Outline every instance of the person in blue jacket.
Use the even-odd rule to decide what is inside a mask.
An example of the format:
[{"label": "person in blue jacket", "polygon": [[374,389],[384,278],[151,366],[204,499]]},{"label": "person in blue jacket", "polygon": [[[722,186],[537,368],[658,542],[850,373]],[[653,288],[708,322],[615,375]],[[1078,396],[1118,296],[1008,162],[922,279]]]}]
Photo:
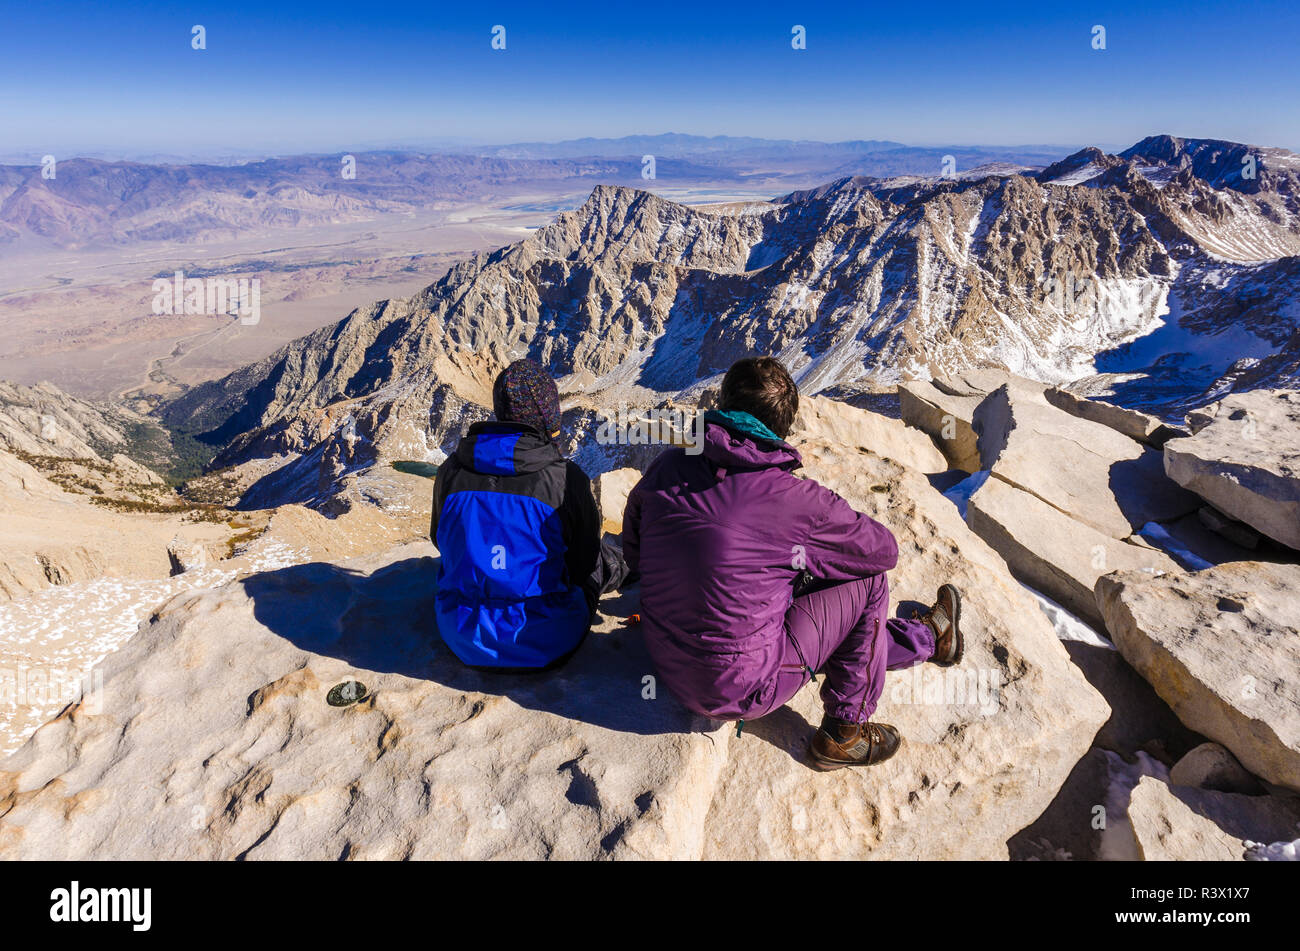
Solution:
[{"label": "person in blue jacket", "polygon": [[542,366],[529,359],[512,362],[496,379],[493,392],[495,420],[473,424],[437,473],[430,535],[442,557],[435,600],[436,624],[443,640],[462,662],[473,667],[500,670],[546,669],[561,665],[578,649],[589,629],[600,594],[623,584],[628,572],[617,547],[601,543],[601,520],[586,472],[564,456],[553,441],[560,431],[560,404],[557,386]]}]

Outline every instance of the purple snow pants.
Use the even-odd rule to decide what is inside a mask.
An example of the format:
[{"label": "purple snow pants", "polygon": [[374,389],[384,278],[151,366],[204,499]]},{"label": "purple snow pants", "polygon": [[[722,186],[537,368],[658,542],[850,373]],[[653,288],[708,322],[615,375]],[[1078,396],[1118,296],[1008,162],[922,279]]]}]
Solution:
[{"label": "purple snow pants", "polygon": [[920,620],[888,617],[889,596],[887,579],[883,573],[868,578],[821,587],[796,597],[785,618],[787,637],[773,697],[755,717],[767,714],[788,702],[809,679],[805,664],[823,677],[820,695],[827,714],[847,722],[865,722],[874,712],[884,689],[885,671],[912,667],[929,659],[936,649],[931,626]]}]

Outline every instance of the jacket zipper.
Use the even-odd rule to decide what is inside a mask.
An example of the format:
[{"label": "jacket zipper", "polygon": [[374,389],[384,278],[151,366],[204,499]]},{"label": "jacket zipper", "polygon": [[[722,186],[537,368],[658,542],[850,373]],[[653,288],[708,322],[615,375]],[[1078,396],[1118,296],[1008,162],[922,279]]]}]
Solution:
[{"label": "jacket zipper", "polygon": [[815,673],[807,663],[800,646],[797,640],[787,628],[786,632],[801,662],[802,667],[795,667],[791,665],[783,665],[782,669],[802,669],[807,671],[811,682],[816,682],[816,677]]}]

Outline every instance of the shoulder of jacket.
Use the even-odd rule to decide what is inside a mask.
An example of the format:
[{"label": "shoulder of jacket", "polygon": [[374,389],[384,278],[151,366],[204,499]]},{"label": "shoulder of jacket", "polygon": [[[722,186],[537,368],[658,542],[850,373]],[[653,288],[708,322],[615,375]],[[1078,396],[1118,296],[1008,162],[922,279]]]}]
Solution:
[{"label": "shoulder of jacket", "polygon": [[644,476],[648,476],[667,466],[679,464],[692,458],[704,458],[698,454],[693,457],[689,455],[683,447],[677,446],[670,446],[659,452],[645,469]]},{"label": "shoulder of jacket", "polygon": [[815,521],[820,522],[830,517],[831,509],[840,504],[847,504],[837,493],[814,479],[797,477],[792,473],[786,473],[787,477],[794,483],[793,490],[801,496],[817,502],[816,506],[810,511]]},{"label": "shoulder of jacket", "polygon": [[464,468],[462,464],[454,452],[439,464],[437,476],[447,477],[456,473]]}]

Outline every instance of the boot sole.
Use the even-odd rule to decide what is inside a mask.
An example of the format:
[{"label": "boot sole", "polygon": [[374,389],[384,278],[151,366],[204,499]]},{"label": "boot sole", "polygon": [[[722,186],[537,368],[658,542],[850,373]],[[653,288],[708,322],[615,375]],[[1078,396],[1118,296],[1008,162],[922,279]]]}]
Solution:
[{"label": "boot sole", "polygon": [[961,594],[955,585],[945,584],[940,588],[949,588],[953,593],[953,612],[952,623],[957,643],[955,655],[950,661],[934,661],[936,665],[942,667],[950,667],[958,665],[964,657],[964,636],[960,627],[961,604]]},{"label": "boot sole", "polygon": [[813,754],[811,758],[810,766],[819,771],[826,772],[854,765],[866,765],[827,760]]}]

